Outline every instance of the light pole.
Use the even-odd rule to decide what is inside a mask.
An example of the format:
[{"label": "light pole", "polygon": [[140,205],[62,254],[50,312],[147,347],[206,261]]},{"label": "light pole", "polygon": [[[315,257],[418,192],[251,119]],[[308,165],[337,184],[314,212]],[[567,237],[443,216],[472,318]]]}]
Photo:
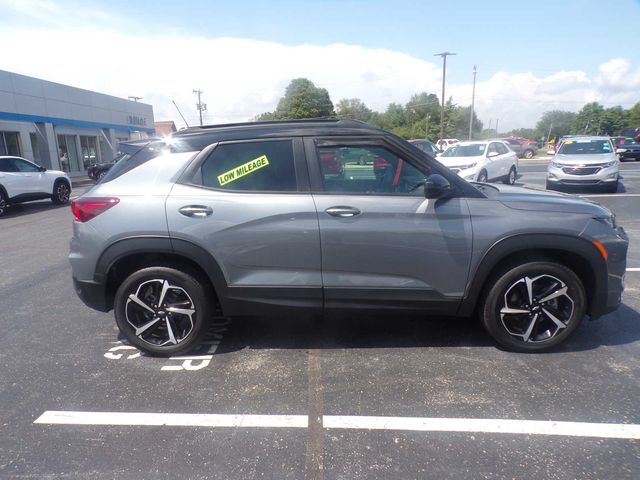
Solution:
[{"label": "light pole", "polygon": [[439,56],[443,58],[443,65],[442,88],[441,115],[440,116],[440,140],[444,139],[444,119],[445,97],[445,88],[446,68],[446,64],[447,56],[456,55],[455,53],[447,52],[443,52],[438,54],[434,54],[434,56]]},{"label": "light pole", "polygon": [[472,95],[472,99],[470,113],[469,128],[469,132],[468,139],[471,140],[472,138],[472,132],[473,122],[474,110],[475,94],[476,76],[477,68],[476,70],[476,65],[474,65],[473,70],[473,80]]}]

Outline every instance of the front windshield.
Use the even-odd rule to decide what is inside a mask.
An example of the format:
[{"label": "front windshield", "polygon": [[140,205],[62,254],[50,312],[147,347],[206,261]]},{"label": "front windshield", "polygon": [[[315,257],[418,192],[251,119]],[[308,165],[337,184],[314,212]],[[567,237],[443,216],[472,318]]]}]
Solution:
[{"label": "front windshield", "polygon": [[444,157],[472,157],[479,156],[483,155],[486,148],[486,144],[482,143],[476,144],[469,144],[461,145],[459,144],[453,145],[445,151],[442,155]]},{"label": "front windshield", "polygon": [[610,141],[605,139],[600,139],[596,140],[566,140],[561,146],[558,152],[560,154],[572,155],[593,154],[602,154],[611,153],[612,149]]}]

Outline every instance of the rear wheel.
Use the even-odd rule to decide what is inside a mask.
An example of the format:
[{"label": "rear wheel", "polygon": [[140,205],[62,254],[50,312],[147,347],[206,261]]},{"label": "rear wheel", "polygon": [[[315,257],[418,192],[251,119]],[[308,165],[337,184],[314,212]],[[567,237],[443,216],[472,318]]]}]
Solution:
[{"label": "rear wheel", "polygon": [[204,282],[192,275],[173,268],[163,267],[148,267],[140,270],[130,275],[117,290],[114,301],[114,309],[116,322],[120,330],[130,343],[145,352],[155,355],[169,356],[186,352],[192,349],[200,343],[212,314],[211,305],[209,301]]},{"label": "rear wheel", "polygon": [[586,296],[582,283],[573,271],[560,264],[544,261],[538,261],[521,264],[505,270],[494,278],[495,282],[489,289],[481,311],[483,325],[497,343],[510,350],[522,352],[536,352],[548,349],[561,343],[568,338],[578,326],[585,312],[586,304]]},{"label": "rear wheel", "polygon": [[52,200],[54,204],[65,204],[69,202],[70,195],[71,191],[70,187],[67,182],[60,180],[54,184],[54,188],[52,194]]}]

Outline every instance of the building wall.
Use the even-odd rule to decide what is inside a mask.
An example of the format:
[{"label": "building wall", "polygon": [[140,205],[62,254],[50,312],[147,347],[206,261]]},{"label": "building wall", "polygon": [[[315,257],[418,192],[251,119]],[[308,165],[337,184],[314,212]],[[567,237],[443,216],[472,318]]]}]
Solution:
[{"label": "building wall", "polygon": [[[21,156],[37,162],[48,168],[60,168],[60,135],[75,137],[73,142],[80,146],[81,137],[90,137],[96,140],[83,139],[87,145],[95,143],[98,150],[96,155],[86,155],[95,164],[98,160],[111,161],[117,150],[117,139],[129,139],[154,134],[153,107],[150,105],[13,73],[0,70],[0,132],[19,132],[20,140]],[[32,142],[32,132],[39,143],[40,159],[35,158]],[[77,174],[85,172],[85,165],[79,160]]]}]

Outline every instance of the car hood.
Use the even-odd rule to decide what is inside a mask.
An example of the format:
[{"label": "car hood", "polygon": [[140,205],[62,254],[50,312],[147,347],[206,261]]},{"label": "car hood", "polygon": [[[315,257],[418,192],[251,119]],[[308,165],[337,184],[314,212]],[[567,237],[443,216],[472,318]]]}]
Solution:
[{"label": "car hood", "polygon": [[569,165],[581,165],[598,164],[613,161],[616,159],[615,153],[605,153],[601,154],[572,154],[568,155],[564,154],[556,154],[552,159],[553,162],[557,162]]},{"label": "car hood", "polygon": [[545,211],[584,214],[596,216],[610,216],[611,212],[608,209],[597,203],[577,196],[538,189],[503,185],[502,186],[492,185],[484,188],[495,188],[495,191],[484,191],[489,197],[499,201],[507,207],[518,210]]},{"label": "car hood", "polygon": [[438,156],[438,161],[444,165],[448,167],[457,167],[463,165],[467,165],[481,161],[483,158],[483,156],[477,156],[455,157],[448,157]]}]

